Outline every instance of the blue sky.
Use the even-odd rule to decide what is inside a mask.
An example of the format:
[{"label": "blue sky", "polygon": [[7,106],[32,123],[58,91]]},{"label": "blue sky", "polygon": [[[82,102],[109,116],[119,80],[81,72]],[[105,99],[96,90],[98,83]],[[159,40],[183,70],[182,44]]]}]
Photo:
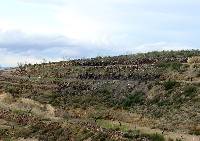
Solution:
[{"label": "blue sky", "polygon": [[130,53],[144,52],[158,50],[199,49],[199,41],[198,36],[200,32],[199,24],[200,26],[200,1],[198,0],[123,0],[39,0],[6,0],[0,2],[0,64],[4,66],[13,66],[20,62],[29,62],[33,63],[38,62],[45,58],[46,60],[57,61],[66,58],[77,58],[92,57],[102,55],[116,55]]}]

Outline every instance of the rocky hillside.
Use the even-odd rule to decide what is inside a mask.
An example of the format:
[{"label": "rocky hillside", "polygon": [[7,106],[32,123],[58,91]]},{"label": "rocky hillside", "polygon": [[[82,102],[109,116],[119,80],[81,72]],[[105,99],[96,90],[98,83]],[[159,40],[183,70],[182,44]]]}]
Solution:
[{"label": "rocky hillside", "polygon": [[[0,104],[1,113],[0,118],[5,121],[7,127],[0,126],[0,139],[14,139],[12,140],[31,138],[35,140],[134,140],[138,141],[143,140],[157,141],[164,140],[189,140],[199,141],[200,129],[200,51],[196,50],[190,51],[172,51],[154,52],[142,54],[117,56],[113,57],[100,57],[88,59],[84,59],[38,64],[33,65],[27,64],[21,65],[17,68],[3,71],[0,72],[0,85],[2,93],[10,98],[4,98]],[[14,128],[29,129],[26,134]],[[13,122],[16,127],[12,126]],[[21,102],[24,100],[29,102]],[[7,106],[13,104],[14,106]]]}]

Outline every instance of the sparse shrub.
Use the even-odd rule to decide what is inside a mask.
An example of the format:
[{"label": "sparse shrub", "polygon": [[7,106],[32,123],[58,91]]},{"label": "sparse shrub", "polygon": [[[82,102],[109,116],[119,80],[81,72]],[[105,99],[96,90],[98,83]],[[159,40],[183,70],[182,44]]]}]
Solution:
[{"label": "sparse shrub", "polygon": [[9,85],[8,85],[5,87],[5,91],[10,94],[14,97],[19,97],[20,91],[21,90],[17,87]]},{"label": "sparse shrub", "polygon": [[124,133],[123,137],[130,139],[134,139],[139,137],[140,131],[138,130],[129,130],[128,132]]},{"label": "sparse shrub", "polygon": [[83,141],[86,140],[94,135],[94,133],[93,133],[89,130],[85,129],[81,129],[76,136],[77,136],[75,140],[79,141]]},{"label": "sparse shrub", "polygon": [[147,86],[149,90],[153,88],[153,86],[154,85],[151,84],[147,85]]},{"label": "sparse shrub", "polygon": [[200,77],[200,70],[197,70],[196,75],[196,77]]},{"label": "sparse shrub", "polygon": [[182,65],[180,62],[175,62],[171,63],[171,66],[170,66],[172,70],[176,70],[179,71]]},{"label": "sparse shrub", "polygon": [[135,105],[140,105],[144,103],[145,99],[145,93],[141,92],[143,91],[138,91],[136,92],[135,92],[129,95],[124,99],[123,99],[122,103],[123,107],[127,108]]},{"label": "sparse shrub", "polygon": [[165,141],[164,136],[157,133],[155,134],[153,134],[149,135],[150,140],[153,141]]},{"label": "sparse shrub", "polygon": [[93,135],[93,140],[100,141],[106,141],[108,137],[105,133],[101,132],[97,133],[94,137]]},{"label": "sparse shrub", "polygon": [[174,88],[174,87],[178,85],[178,84],[179,83],[174,80],[168,80],[170,81],[165,81],[163,84],[163,85],[165,89],[165,90],[169,90]]},{"label": "sparse shrub", "polygon": [[168,99],[160,99],[156,104],[159,106],[167,106],[171,104],[170,100]]},{"label": "sparse shrub", "polygon": [[25,64],[21,63],[18,63],[18,70],[21,74],[22,73],[26,70],[26,66],[27,66],[25,62]]},{"label": "sparse shrub", "polygon": [[184,92],[185,96],[194,96],[195,93],[196,95],[197,89],[195,86],[187,86],[186,88],[185,86]]},{"label": "sparse shrub", "polygon": [[2,137],[8,137],[9,134],[8,129],[0,129],[0,140],[1,138]]},{"label": "sparse shrub", "polygon": [[200,134],[200,127],[196,126],[194,127],[193,128],[189,133],[195,135],[199,136]]},{"label": "sparse shrub", "polygon": [[188,62],[189,64],[198,63],[200,63],[200,56],[195,56],[190,58],[189,57]]},{"label": "sparse shrub", "polygon": [[169,137],[168,141],[174,141],[174,139],[170,138]]},{"label": "sparse shrub", "polygon": [[180,62],[162,62],[158,64],[158,67],[165,69],[169,69],[179,71],[182,65]]}]

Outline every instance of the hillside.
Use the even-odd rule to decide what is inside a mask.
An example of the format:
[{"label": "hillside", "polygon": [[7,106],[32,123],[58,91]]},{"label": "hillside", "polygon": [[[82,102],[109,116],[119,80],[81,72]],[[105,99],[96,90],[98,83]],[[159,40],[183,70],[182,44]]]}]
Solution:
[{"label": "hillside", "polygon": [[195,50],[189,51],[173,51],[153,52],[141,54],[116,56],[114,57],[100,57],[88,59],[84,59],[45,63],[32,65],[26,64],[13,69],[5,70],[0,71],[0,139],[5,140],[57,140],[62,141],[66,140],[79,141],[114,140],[155,141],[173,141],[179,140],[192,141],[200,141],[200,56],[200,51]]}]

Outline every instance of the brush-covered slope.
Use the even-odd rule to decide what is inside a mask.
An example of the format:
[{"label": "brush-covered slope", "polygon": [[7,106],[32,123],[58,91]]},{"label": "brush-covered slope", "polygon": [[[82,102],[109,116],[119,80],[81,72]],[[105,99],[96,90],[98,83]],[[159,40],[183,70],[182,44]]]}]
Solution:
[{"label": "brush-covered slope", "polygon": [[[169,51],[145,53],[146,54],[127,55],[112,57],[100,57],[89,59],[85,59],[48,63],[29,65],[22,65],[13,70],[1,71],[0,84],[2,90],[16,99],[24,98],[38,102],[43,105],[51,105],[55,110],[55,117],[67,120],[77,120],[77,122],[84,122],[88,123],[80,128],[86,127],[91,133],[93,129],[89,129],[86,125],[90,124],[101,132],[105,133],[105,139],[118,139],[111,136],[114,134],[119,137],[118,140],[142,140],[144,138],[148,140],[157,140],[151,135],[145,133],[156,133],[167,132],[163,135],[165,139],[169,138],[173,139],[178,138],[182,138],[182,140],[190,140],[193,136],[196,140],[200,134],[200,58],[200,51],[193,50],[191,51]],[[93,133],[85,139],[98,140]],[[139,133],[135,133],[140,130],[146,134]],[[75,133],[80,133],[77,131],[73,131],[73,138]],[[163,137],[155,134],[156,138]],[[35,135],[36,140],[40,137]],[[81,132],[80,136],[85,134]],[[142,127],[147,127],[147,129],[141,128]],[[29,112],[33,112],[32,108]]]}]

